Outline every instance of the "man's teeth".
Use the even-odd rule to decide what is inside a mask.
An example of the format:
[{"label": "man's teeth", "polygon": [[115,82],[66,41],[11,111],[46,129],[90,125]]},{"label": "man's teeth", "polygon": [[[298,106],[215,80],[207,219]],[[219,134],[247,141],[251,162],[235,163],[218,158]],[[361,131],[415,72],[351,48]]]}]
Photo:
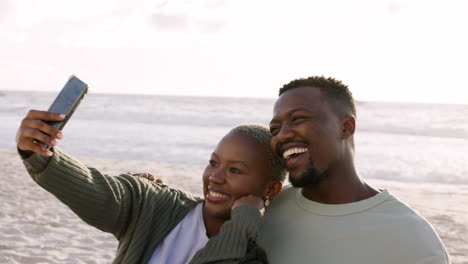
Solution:
[{"label": "man's teeth", "polygon": [[307,148],[296,148],[298,147],[289,149],[283,153],[283,157],[286,159],[292,158],[291,157],[291,155],[296,154],[298,154],[303,153],[307,151]]},{"label": "man's teeth", "polygon": [[209,191],[209,195],[212,197],[217,198],[224,198],[229,196],[223,194],[211,191]]}]

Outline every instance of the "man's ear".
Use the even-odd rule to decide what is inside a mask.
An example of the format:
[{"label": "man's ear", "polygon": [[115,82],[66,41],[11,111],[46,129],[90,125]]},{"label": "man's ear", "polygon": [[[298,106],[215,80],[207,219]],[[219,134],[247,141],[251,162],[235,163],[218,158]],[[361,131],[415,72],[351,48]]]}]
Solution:
[{"label": "man's ear", "polygon": [[343,120],[342,118],[342,139],[348,139],[354,135],[355,131],[355,117],[351,115],[347,115]]},{"label": "man's ear", "polygon": [[282,189],[282,182],[280,181],[274,181],[269,184],[267,193],[265,194],[271,199],[272,199],[278,195]]}]

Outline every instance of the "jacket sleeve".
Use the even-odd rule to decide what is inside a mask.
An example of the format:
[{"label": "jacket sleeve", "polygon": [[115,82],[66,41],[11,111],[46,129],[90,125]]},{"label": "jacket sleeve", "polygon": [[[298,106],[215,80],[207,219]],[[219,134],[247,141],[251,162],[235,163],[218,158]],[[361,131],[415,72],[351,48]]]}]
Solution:
[{"label": "jacket sleeve", "polygon": [[163,199],[166,192],[170,193],[164,185],[154,184],[136,177],[124,174],[119,176],[112,176],[104,175],[95,168],[88,167],[64,152],[57,148],[53,148],[54,155],[50,157],[35,154],[23,160],[25,167],[31,176],[39,185],[52,194],[65,204],[83,220],[87,223],[105,232],[112,233],[118,239],[124,234],[128,225],[139,217],[139,213],[148,195],[148,189],[152,187],[151,194],[154,200],[154,195],[159,196]]},{"label": "jacket sleeve", "polygon": [[256,241],[262,221],[262,215],[257,208],[251,206],[243,205],[234,209],[231,215],[231,219],[223,224],[219,234],[211,238],[208,242],[205,247],[198,251],[189,264],[225,263],[227,264],[234,263],[244,263],[255,264],[268,263],[266,255],[264,250],[257,245]]}]

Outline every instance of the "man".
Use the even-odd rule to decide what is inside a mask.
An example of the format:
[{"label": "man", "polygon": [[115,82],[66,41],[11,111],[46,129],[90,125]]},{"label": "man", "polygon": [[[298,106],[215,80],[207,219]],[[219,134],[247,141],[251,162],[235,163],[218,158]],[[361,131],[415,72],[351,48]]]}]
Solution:
[{"label": "man", "polygon": [[355,165],[355,151],[353,138],[356,125],[356,111],[352,95],[347,86],[333,78],[312,77],[295,80],[283,86],[280,90],[278,99],[275,104],[273,117],[270,124],[270,129],[273,136],[271,146],[275,152],[283,158],[289,173],[289,179],[294,188],[287,188],[274,200],[266,212],[264,225],[260,243],[266,250],[270,263],[318,263],[322,264],[409,263],[449,263],[448,254],[440,239],[430,224],[416,212],[390,194],[387,190],[377,190],[364,182],[358,175]]}]

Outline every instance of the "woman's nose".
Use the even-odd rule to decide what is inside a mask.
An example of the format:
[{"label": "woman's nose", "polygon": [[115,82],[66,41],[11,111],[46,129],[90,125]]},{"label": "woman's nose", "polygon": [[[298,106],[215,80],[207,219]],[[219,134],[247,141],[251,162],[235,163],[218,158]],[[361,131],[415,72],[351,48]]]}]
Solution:
[{"label": "woman's nose", "polygon": [[223,184],[225,181],[225,175],[223,170],[221,169],[219,169],[215,171],[209,176],[209,180],[214,183],[219,184]]}]

